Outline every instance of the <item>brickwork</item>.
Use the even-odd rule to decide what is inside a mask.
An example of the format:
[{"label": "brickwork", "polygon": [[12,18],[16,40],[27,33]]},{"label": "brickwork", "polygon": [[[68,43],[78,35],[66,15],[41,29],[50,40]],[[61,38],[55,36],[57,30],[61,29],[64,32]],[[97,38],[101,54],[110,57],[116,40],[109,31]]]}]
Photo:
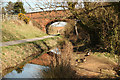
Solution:
[{"label": "brickwork", "polygon": [[63,21],[68,21],[70,20],[65,18],[71,15],[70,14],[69,11],[60,10],[54,11],[55,10],[51,11],[39,12],[26,13],[26,17],[27,16],[33,19],[40,24],[44,32],[46,32],[46,26],[49,24],[53,24],[50,22]]}]

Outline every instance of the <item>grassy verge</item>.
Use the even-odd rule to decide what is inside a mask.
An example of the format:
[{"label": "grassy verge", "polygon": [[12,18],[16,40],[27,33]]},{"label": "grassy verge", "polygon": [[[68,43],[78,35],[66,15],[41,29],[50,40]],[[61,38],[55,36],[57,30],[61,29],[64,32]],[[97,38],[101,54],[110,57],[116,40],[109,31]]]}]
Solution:
[{"label": "grassy verge", "polygon": [[2,42],[5,42],[14,40],[27,39],[31,38],[40,37],[47,35],[48,34],[46,34],[38,28],[34,26],[33,25],[31,22],[29,24],[25,24],[23,21],[17,20],[9,20],[11,21],[6,21],[2,22]]}]

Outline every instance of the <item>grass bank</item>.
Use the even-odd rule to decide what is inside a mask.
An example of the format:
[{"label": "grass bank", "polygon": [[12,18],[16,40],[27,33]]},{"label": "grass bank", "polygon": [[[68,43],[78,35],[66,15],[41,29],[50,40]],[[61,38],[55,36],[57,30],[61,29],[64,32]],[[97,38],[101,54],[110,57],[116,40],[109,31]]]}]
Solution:
[{"label": "grass bank", "polygon": [[27,59],[27,61],[31,60],[43,54],[44,53],[57,45],[57,41],[58,41],[60,37],[52,37],[54,38],[50,38],[37,41],[25,43],[14,45],[12,46],[2,47],[2,56],[1,58],[2,62],[1,60],[2,66],[2,76],[3,76],[7,73],[11,71],[11,68],[16,68],[16,66],[20,65],[22,63]]},{"label": "grass bank", "polygon": [[[0,57],[1,58],[2,70],[1,68],[2,72],[2,76],[3,76],[9,72],[11,71],[18,66],[20,66],[20,65],[41,55],[44,53],[57,45],[57,41],[58,41],[60,37],[56,36],[56,37],[49,38],[41,40],[30,42],[18,44],[17,45],[7,46],[1,47],[2,51],[2,53]],[[2,23],[2,42],[12,41],[14,40],[29,39],[39,37],[45,36],[48,35],[41,30],[35,26],[30,22],[29,24],[25,24],[23,21],[17,20],[7,20],[3,22]]]},{"label": "grass bank", "polygon": [[17,20],[8,20],[10,21],[6,21],[2,22],[2,42],[13,41],[13,40],[28,39],[37,37],[41,37],[46,35],[48,34],[46,34],[38,28],[34,26],[33,25],[31,22],[29,24],[25,24],[23,21]]}]

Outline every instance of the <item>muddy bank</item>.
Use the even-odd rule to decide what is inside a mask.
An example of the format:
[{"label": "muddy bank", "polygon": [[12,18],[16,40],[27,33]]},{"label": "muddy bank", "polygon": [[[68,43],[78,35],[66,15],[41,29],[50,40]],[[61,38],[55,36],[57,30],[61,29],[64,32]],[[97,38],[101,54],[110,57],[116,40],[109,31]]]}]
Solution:
[{"label": "muddy bank", "polygon": [[37,58],[33,59],[34,60],[29,61],[29,63],[41,65],[46,66],[50,66],[52,60],[56,61],[55,60],[55,57],[50,55],[46,53],[42,55]]}]

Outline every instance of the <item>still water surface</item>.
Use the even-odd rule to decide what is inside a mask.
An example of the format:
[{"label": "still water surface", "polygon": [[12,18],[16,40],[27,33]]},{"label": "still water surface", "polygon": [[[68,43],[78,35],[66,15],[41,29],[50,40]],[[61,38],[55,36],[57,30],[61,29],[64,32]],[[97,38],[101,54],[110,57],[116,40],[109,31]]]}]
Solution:
[{"label": "still water surface", "polygon": [[[23,68],[24,69],[20,69],[14,70],[11,72],[5,75],[4,78],[43,78],[42,75],[42,70],[45,70],[50,67],[46,66],[44,66],[35,64],[31,64],[27,63]],[[50,51],[56,54],[60,54],[60,52],[58,48],[55,48],[51,50]]]},{"label": "still water surface", "polygon": [[42,75],[42,70],[45,70],[50,67],[44,66],[43,66],[35,64],[26,64],[23,68],[21,73],[19,73],[15,70],[14,70],[11,72],[4,76],[4,78],[43,78]]}]

